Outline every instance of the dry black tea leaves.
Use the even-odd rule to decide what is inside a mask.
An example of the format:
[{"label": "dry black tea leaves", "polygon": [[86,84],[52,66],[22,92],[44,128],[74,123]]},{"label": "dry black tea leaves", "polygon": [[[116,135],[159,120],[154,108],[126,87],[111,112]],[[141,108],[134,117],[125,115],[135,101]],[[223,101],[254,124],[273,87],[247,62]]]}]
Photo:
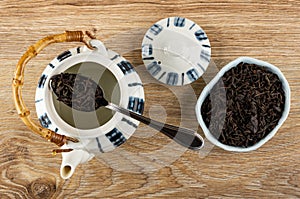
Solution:
[{"label": "dry black tea leaves", "polygon": [[241,63],[226,72],[213,87],[209,94],[205,99],[201,107],[201,114],[206,125],[215,138],[216,138],[222,143],[226,145],[246,148],[254,145],[265,137],[274,129],[281,117],[284,109],[285,100],[285,96],[281,81],[277,75],[269,71],[264,67],[253,64]]},{"label": "dry black tea leaves", "polygon": [[97,110],[100,106],[105,106],[109,103],[105,99],[103,95],[103,91],[95,81],[87,77],[78,74],[62,73],[61,74],[55,75],[50,78],[50,87],[57,97],[57,100],[62,102],[68,106],[75,109],[80,111],[89,112]]}]

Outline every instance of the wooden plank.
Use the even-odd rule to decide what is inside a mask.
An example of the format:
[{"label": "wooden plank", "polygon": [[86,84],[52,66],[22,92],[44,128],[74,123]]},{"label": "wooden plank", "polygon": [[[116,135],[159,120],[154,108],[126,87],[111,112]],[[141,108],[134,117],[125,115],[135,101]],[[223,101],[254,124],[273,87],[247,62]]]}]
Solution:
[{"label": "wooden plank", "polygon": [[[166,198],[201,198],[205,197],[218,198],[256,197],[279,198],[300,198],[300,140],[300,97],[300,72],[300,0],[244,1],[240,0],[230,1],[202,1],[186,0],[154,1],[117,0],[90,1],[68,0],[64,1],[2,0],[0,4],[0,88],[1,115],[0,126],[0,198]],[[177,125],[182,124],[187,127],[197,129],[198,125],[194,113],[196,100],[206,83],[204,79],[200,79],[188,87],[175,89],[181,94],[173,93],[170,89],[160,85],[144,70],[139,49],[145,32],[152,24],[160,19],[172,16],[180,16],[189,18],[198,24],[206,31],[211,43],[213,60],[219,69],[230,61],[240,56],[249,56],[267,61],[279,67],[290,83],[292,94],[290,115],[275,137],[258,150],[250,153],[229,153],[209,144],[199,153],[185,150],[171,143],[164,136],[141,124],[134,136],[118,149],[108,154],[99,155],[88,163],[78,167],[73,177],[69,180],[63,181],[59,175],[61,156],[52,157],[50,153],[56,146],[31,133],[17,116],[12,99],[11,82],[17,61],[29,46],[42,37],[67,30],[91,30],[110,48],[121,53],[134,64],[145,84],[145,114],[159,120]],[[81,44],[55,44],[49,47],[27,65],[23,96],[28,107],[35,118],[34,98],[35,88],[41,73],[49,62],[56,56],[65,50]],[[195,94],[192,98],[188,93],[192,88]],[[213,75],[216,70],[211,69],[207,72]],[[198,133],[203,134],[199,126]],[[172,150],[164,148],[169,145]]]}]

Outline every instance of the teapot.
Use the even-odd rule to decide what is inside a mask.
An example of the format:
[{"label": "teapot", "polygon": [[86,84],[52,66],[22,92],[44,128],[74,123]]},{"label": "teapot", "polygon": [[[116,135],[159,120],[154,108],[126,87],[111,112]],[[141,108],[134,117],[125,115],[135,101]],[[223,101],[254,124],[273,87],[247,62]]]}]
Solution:
[{"label": "teapot", "polygon": [[[93,158],[96,154],[111,151],[125,142],[134,133],[140,122],[118,112],[114,113],[108,110],[97,111],[89,113],[81,113],[58,102],[48,86],[50,77],[56,74],[67,71],[75,72],[86,75],[98,82],[110,80],[103,87],[108,98],[115,103],[139,114],[143,114],[144,100],[144,92],[142,83],[140,78],[130,63],[124,58],[115,52],[106,48],[102,42],[95,39],[91,33],[79,31],[66,31],[65,33],[48,36],[42,39],[30,47],[17,64],[17,68],[13,80],[13,89],[15,105],[18,113],[23,122],[34,132],[60,147],[59,149],[54,149],[52,154],[62,153],[62,162],[60,170],[60,174],[63,179],[67,179],[71,177],[78,165],[86,162]],[[33,121],[30,116],[30,112],[26,106],[22,98],[22,87],[24,83],[24,73],[25,65],[42,50],[50,44],[61,42],[81,42],[86,45],[65,51],[59,55],[49,63],[43,72],[38,82],[35,98],[35,102],[36,110],[40,125]]]}]

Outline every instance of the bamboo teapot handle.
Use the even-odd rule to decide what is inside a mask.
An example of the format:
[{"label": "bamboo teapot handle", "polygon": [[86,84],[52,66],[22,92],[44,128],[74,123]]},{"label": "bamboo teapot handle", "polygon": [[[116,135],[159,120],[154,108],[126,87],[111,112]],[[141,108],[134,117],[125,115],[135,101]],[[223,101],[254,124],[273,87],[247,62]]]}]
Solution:
[{"label": "bamboo teapot handle", "polygon": [[[85,33],[82,31],[66,31],[65,33],[52,35],[46,37],[40,40],[34,44],[30,46],[20,59],[17,65],[14,77],[12,83],[15,106],[17,110],[18,114],[27,127],[44,138],[60,147],[67,143],[68,141],[77,142],[79,141],[75,138],[70,137],[63,135],[61,135],[34,122],[30,117],[30,111],[26,106],[23,100],[22,95],[22,87],[24,83],[24,70],[27,63],[46,47],[52,43],[71,42],[82,42],[88,47],[92,49],[92,47],[87,41],[90,39],[95,39],[90,32],[86,31]],[[53,152],[67,152],[73,150],[71,149],[66,150],[62,149],[57,150],[53,150]]]}]

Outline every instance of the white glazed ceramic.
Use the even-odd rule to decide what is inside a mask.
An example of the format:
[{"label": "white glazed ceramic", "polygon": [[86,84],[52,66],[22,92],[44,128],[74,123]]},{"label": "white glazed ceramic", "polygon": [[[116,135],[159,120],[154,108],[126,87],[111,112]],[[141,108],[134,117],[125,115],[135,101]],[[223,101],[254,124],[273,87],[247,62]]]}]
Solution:
[{"label": "white glazed ceramic", "polygon": [[[269,63],[252,58],[248,57],[240,57],[223,67],[218,73],[211,81],[203,90],[198,100],[197,104],[195,108],[198,121],[203,130],[206,137],[210,142],[219,147],[223,149],[228,151],[245,152],[256,150],[264,144],[274,136],[280,127],[287,118],[290,108],[290,88],[288,83],[286,79],[280,70],[275,66]],[[284,110],[282,116],[277,125],[267,136],[256,144],[250,147],[244,148],[240,147],[236,147],[225,145],[219,142],[210,132],[203,120],[201,113],[201,106],[203,102],[207,96],[210,92],[210,91],[216,83],[224,74],[226,72],[230,69],[236,66],[241,62],[259,65],[267,68],[267,69],[275,74],[277,74],[282,83],[285,94],[285,103]]]},{"label": "white glazed ceramic", "polygon": [[113,51],[106,49],[102,42],[92,39],[91,44],[97,48],[92,51],[85,46],[71,49],[63,53],[51,61],[43,72],[38,84],[35,97],[37,114],[40,121],[43,126],[52,130],[58,133],[72,137],[78,138],[81,142],[77,143],[71,142],[61,148],[72,148],[76,150],[62,154],[63,158],[61,168],[61,176],[65,179],[70,178],[78,164],[83,163],[91,159],[95,154],[110,151],[124,143],[134,132],[139,124],[139,122],[131,118],[120,113],[115,113],[111,119],[103,125],[96,128],[88,129],[79,129],[72,126],[65,122],[58,114],[53,104],[52,93],[48,85],[49,80],[51,76],[61,73],[76,64],[84,62],[93,62],[101,65],[109,69],[116,79],[120,88],[120,101],[118,105],[138,113],[142,115],[144,103],[144,92],[141,80],[136,72],[129,62]]},{"label": "white glazed ceramic", "polygon": [[200,26],[188,19],[180,17],[170,17],[161,20],[154,24],[145,34],[142,44],[142,55],[143,61],[148,71],[154,78],[163,83],[170,85],[175,85],[177,86],[191,83],[199,78],[206,70],[209,64],[211,56],[211,50],[210,43],[207,36]]}]

